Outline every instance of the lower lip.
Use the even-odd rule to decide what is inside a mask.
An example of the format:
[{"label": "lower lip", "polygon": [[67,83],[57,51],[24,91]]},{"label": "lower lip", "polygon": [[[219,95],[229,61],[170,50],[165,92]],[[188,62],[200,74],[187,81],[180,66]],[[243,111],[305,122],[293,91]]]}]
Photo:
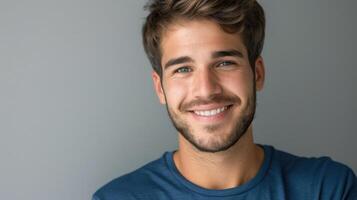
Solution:
[{"label": "lower lip", "polygon": [[205,122],[210,122],[210,123],[214,122],[218,122],[223,120],[226,116],[230,110],[232,106],[230,106],[232,105],[228,106],[226,110],[224,110],[224,111],[212,116],[204,116],[198,115],[192,111],[190,112],[194,119],[198,121]]}]

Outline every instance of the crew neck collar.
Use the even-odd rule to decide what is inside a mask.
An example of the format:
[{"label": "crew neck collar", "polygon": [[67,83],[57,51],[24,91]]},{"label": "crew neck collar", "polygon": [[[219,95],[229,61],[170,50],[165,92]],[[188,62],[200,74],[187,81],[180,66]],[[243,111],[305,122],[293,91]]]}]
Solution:
[{"label": "crew neck collar", "polygon": [[188,189],[197,193],[208,196],[225,196],[242,194],[253,188],[262,181],[264,177],[265,177],[270,166],[271,159],[272,155],[273,147],[265,145],[258,145],[263,148],[264,152],[264,158],[263,163],[258,172],[257,175],[247,182],[239,186],[232,188],[220,190],[211,189],[207,189],[199,186],[193,183],[188,180],[180,173],[175,165],[173,158],[174,151],[168,152],[165,155],[165,159],[167,163],[169,169],[175,178]]}]

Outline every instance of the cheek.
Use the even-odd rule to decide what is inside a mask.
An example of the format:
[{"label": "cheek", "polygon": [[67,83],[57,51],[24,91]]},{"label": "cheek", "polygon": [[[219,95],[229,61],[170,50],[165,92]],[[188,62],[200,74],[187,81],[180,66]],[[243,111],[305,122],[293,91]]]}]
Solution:
[{"label": "cheek", "polygon": [[253,86],[253,77],[251,72],[250,74],[247,70],[247,72],[234,74],[231,74],[231,76],[225,77],[223,81],[225,89],[233,93],[238,96],[240,96],[251,93]]},{"label": "cheek", "polygon": [[169,81],[171,82],[167,82],[164,86],[166,97],[167,103],[172,107],[177,107],[178,105],[179,104],[184,101],[184,100],[187,96],[188,90],[185,83],[178,82],[174,81]]}]

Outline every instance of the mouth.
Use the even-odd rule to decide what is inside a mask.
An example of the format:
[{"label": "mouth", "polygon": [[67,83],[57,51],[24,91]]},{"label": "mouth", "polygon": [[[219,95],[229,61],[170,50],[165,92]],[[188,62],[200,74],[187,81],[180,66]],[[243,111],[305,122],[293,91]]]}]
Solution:
[{"label": "mouth", "polygon": [[218,115],[218,114],[223,112],[228,109],[228,106],[225,106],[220,108],[208,110],[196,110],[191,112],[194,112],[196,115],[208,117]]},{"label": "mouth", "polygon": [[202,121],[207,121],[211,122],[223,119],[229,111],[233,105],[227,105],[220,107],[216,108],[202,109],[192,110],[190,111],[195,119]]}]

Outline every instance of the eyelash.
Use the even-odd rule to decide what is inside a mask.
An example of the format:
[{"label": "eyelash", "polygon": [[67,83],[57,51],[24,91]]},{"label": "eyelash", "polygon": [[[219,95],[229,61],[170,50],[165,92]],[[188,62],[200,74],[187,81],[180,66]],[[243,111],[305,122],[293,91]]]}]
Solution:
[{"label": "eyelash", "polygon": [[[182,66],[184,67],[181,67],[175,70],[174,73],[187,73],[192,71],[192,69],[191,68],[187,66]],[[236,64],[235,62],[231,61],[221,61],[223,62],[219,62],[217,65],[217,67],[226,67]],[[182,70],[189,70],[184,72],[179,72]]]},{"label": "eyelash", "polygon": [[[221,61],[223,62],[219,62],[217,66],[217,67],[221,67],[222,66],[223,67],[232,65],[237,64],[235,62],[231,61]],[[223,66],[221,65],[224,64]]]},{"label": "eyelash", "polygon": [[[175,70],[174,73],[187,73],[192,71],[189,67],[185,66],[186,67],[181,67]],[[185,72],[180,72],[180,70],[182,70],[185,69],[190,70]]]}]

